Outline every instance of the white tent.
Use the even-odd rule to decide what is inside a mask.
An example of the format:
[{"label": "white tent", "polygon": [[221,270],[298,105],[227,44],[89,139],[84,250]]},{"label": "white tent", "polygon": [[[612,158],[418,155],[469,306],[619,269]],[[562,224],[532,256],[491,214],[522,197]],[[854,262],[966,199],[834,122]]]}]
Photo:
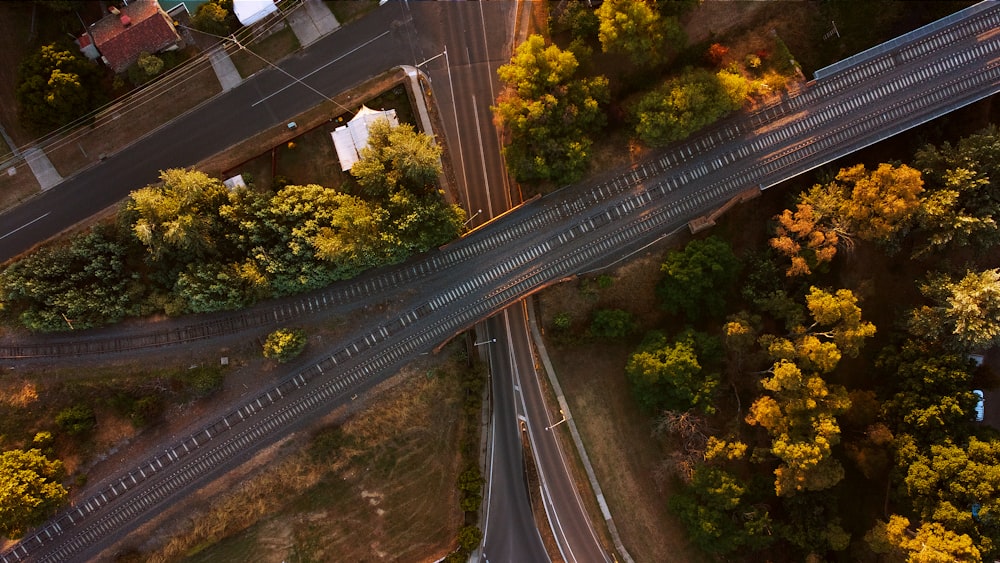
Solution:
[{"label": "white tent", "polygon": [[257,22],[278,10],[274,0],[233,0],[233,10],[237,18],[243,26],[247,26]]},{"label": "white tent", "polygon": [[399,126],[395,109],[379,111],[362,106],[356,115],[346,125],[336,128],[331,134],[338,157],[343,171],[348,171],[360,158],[360,151],[368,145],[368,128],[375,121],[379,119],[387,119],[392,126]]}]

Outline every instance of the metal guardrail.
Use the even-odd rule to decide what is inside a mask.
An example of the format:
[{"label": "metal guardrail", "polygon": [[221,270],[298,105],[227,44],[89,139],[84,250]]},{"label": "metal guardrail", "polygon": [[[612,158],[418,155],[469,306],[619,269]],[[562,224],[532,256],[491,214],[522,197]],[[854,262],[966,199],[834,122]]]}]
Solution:
[{"label": "metal guardrail", "polygon": [[875,46],[823,68],[814,71],[814,79],[820,80],[848,69],[865,61],[887,54],[904,45],[917,42],[929,35],[946,28],[956,23],[974,16],[997,8],[999,3],[995,0],[984,0],[974,5],[970,6],[934,22]]}]

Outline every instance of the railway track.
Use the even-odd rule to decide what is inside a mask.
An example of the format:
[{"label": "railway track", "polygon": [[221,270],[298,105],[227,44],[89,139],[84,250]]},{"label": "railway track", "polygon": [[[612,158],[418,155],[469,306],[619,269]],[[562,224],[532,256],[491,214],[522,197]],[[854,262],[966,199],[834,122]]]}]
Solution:
[{"label": "railway track", "polygon": [[[352,336],[342,348],[322,357],[142,463],[32,533],[0,557],[3,563],[26,560],[65,561],[85,556],[88,550],[148,516],[152,509],[279,436],[316,412],[322,412],[394,371],[408,359],[544,285],[652,241],[748,187],[763,187],[777,178],[807,170],[900,127],[911,127],[952,108],[956,104],[1000,91],[1000,42],[991,38],[967,47],[957,59],[923,60],[876,87],[843,99],[843,107],[817,107],[808,112],[792,97],[788,109],[770,108],[774,119],[792,119],[780,129],[760,136],[751,125],[761,114],[753,114],[694,140],[697,148],[681,147],[660,155],[616,177],[542,200],[509,217],[510,222],[472,235],[425,258],[346,286],[254,312],[241,321],[225,318],[206,325],[204,334],[282,322],[331,307],[328,302],[351,299],[434,277],[441,279],[461,265],[464,275],[425,299],[418,298],[396,318]],[[882,72],[882,59],[875,57],[864,72]],[[478,259],[499,249],[507,251],[499,261]],[[978,16],[984,22],[996,21],[1000,15],[996,9]],[[205,338],[200,331],[175,337]],[[926,38],[946,37],[947,29]],[[816,104],[829,97],[813,95]]]}]

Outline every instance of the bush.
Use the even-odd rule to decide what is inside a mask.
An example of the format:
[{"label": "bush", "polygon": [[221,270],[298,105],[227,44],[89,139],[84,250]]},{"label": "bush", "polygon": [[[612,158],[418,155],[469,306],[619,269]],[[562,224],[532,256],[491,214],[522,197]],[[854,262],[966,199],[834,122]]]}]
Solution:
[{"label": "bush", "polygon": [[600,338],[613,339],[625,339],[635,328],[635,324],[631,314],[627,311],[616,309],[603,309],[595,312],[593,318],[590,329],[592,335]]},{"label": "bush", "polygon": [[552,322],[554,330],[561,332],[565,332],[570,329],[572,322],[571,316],[566,312],[560,312],[554,316]]},{"label": "bush", "polygon": [[301,354],[307,344],[307,339],[304,331],[295,329],[280,329],[269,334],[263,346],[263,355],[267,358],[276,360],[280,363],[286,363]]},{"label": "bush", "polygon": [[96,425],[96,418],[94,413],[90,406],[83,404],[78,404],[64,409],[57,414],[55,418],[56,423],[70,436],[79,436],[87,433],[93,430]]}]

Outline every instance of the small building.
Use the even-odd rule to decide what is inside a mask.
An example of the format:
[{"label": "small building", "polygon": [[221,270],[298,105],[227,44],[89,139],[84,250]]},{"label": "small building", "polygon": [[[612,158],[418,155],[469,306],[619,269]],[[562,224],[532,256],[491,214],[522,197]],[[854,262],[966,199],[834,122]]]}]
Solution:
[{"label": "small building", "polygon": [[87,41],[82,38],[78,41],[82,50],[91,42],[99,53],[102,61],[116,73],[121,73],[138,60],[141,53],[156,53],[177,49],[183,46],[183,40],[175,28],[170,17],[155,0],[135,0],[121,8],[109,7],[111,13],[89,27]]},{"label": "small building", "polygon": [[360,158],[360,151],[368,145],[368,129],[373,122],[380,119],[387,119],[392,126],[399,126],[395,109],[378,111],[363,106],[358,112],[346,125],[336,128],[331,134],[336,151],[343,171],[349,171]]}]

